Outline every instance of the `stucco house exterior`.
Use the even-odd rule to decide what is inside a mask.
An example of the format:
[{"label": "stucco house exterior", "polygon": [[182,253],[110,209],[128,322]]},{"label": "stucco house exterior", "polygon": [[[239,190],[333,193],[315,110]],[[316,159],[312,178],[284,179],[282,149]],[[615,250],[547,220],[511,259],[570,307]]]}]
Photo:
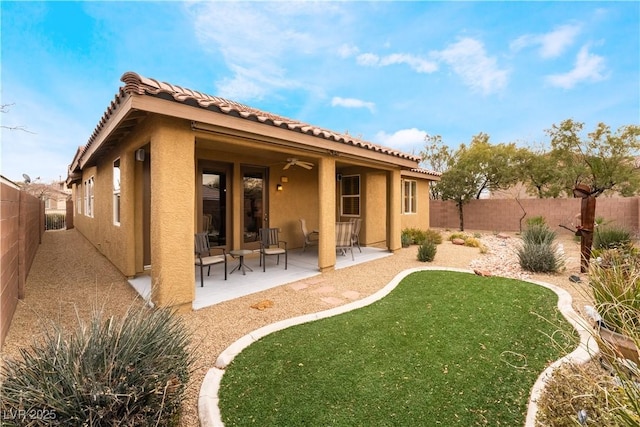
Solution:
[{"label": "stucco house exterior", "polygon": [[153,303],[189,310],[195,294],[194,233],[206,230],[214,244],[231,249],[257,249],[256,232],[261,227],[277,227],[291,248],[303,247],[299,219],[303,217],[310,228],[319,230],[318,270],[333,270],[336,261],[335,240],[335,222],[362,218],[360,244],[397,250],[401,247],[400,238],[403,227],[429,228],[429,181],[438,180],[440,174],[419,169],[419,157],[252,108],[235,102],[127,72],[120,78],[124,83],[105,112],[85,146],[79,148],[69,167],[66,183],[73,193],[75,227],[90,241],[126,276],[132,277],[145,272],[151,276]]}]

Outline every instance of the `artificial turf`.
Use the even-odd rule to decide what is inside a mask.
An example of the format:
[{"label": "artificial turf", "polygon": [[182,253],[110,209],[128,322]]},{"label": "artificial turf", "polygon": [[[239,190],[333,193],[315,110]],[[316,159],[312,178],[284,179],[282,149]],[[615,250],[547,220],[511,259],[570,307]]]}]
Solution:
[{"label": "artificial turf", "polygon": [[548,364],[572,350],[577,343],[577,337],[556,308],[557,296],[548,289],[517,280],[444,271],[426,271],[410,274],[385,298],[369,306],[337,316],[289,328],[269,335],[248,347],[234,359],[223,376],[219,393],[221,414],[225,425],[296,426],[326,426],[493,425],[512,426],[524,424],[529,393],[536,379]]}]

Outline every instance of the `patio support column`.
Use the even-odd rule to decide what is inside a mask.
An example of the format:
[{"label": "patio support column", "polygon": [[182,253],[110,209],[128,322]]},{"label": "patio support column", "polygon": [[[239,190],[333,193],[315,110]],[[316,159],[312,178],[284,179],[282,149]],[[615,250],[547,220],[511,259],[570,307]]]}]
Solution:
[{"label": "patio support column", "polygon": [[152,299],[155,304],[164,307],[173,307],[182,312],[191,310],[195,292],[194,242],[195,178],[194,139],[188,127],[181,121],[158,120],[150,139],[151,165],[151,259]]},{"label": "patio support column", "polygon": [[242,227],[242,217],[244,212],[243,201],[243,179],[240,164],[235,161],[232,173],[232,234],[231,249],[236,250],[241,249],[244,242],[244,239]]},{"label": "patio support column", "polygon": [[319,198],[319,233],[318,256],[318,268],[322,272],[334,269],[336,264],[335,235],[336,207],[336,188],[335,159],[331,157],[319,159],[318,166]]},{"label": "patio support column", "polygon": [[393,170],[388,173],[388,181],[387,185],[389,193],[388,201],[389,205],[387,210],[388,212],[388,220],[387,237],[388,247],[391,252],[395,252],[401,249],[401,217],[400,213],[402,200],[401,191],[401,174],[399,169],[397,170]]}]

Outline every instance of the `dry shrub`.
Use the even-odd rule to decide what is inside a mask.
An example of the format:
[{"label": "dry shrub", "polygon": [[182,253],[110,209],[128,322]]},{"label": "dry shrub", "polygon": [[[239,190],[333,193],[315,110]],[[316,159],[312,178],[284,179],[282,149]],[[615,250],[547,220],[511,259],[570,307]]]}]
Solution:
[{"label": "dry shrub", "polygon": [[601,368],[597,361],[592,361],[584,365],[566,364],[555,370],[546,386],[545,392],[538,401],[538,415],[536,421],[537,427],[574,427],[579,426],[577,415],[579,411],[585,410],[588,416],[587,425],[606,427],[616,427],[620,426],[614,411],[618,406],[619,402],[629,402],[623,390],[618,386],[614,377],[607,371]]}]

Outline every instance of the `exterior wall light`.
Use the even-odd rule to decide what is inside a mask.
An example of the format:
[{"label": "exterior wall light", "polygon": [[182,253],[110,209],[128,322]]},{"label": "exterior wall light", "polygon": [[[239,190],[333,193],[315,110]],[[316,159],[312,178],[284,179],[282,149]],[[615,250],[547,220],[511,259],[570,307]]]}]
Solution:
[{"label": "exterior wall light", "polygon": [[282,184],[277,184],[276,186],[276,190],[279,191],[283,191],[283,187]]}]

